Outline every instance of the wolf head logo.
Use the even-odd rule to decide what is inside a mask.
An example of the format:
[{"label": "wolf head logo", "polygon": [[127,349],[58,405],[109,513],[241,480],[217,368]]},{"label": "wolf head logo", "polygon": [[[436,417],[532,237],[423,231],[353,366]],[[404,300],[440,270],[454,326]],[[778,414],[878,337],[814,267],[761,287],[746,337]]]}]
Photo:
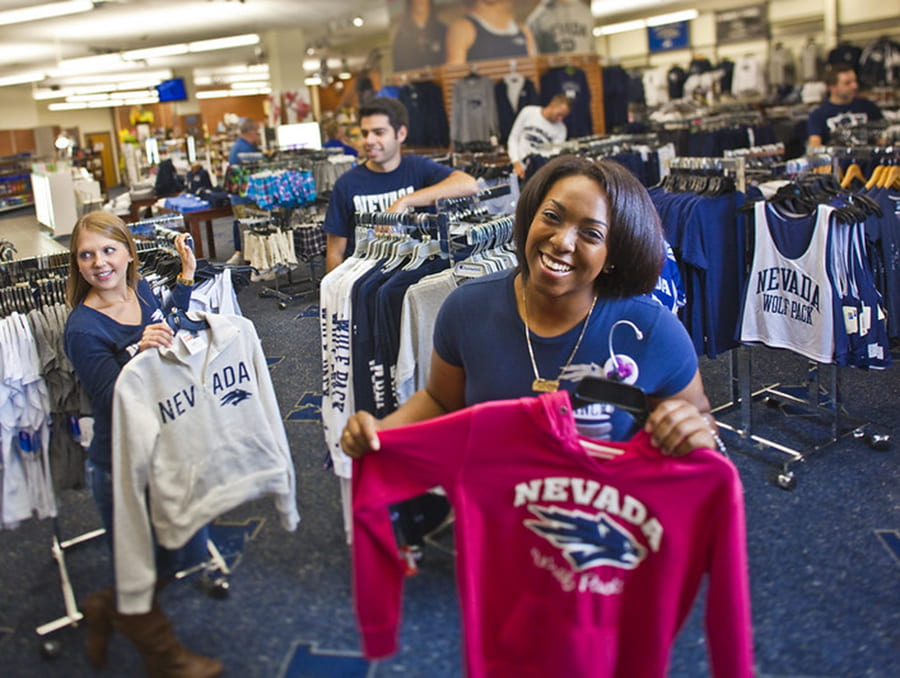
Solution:
[{"label": "wolf head logo", "polygon": [[252,394],[246,390],[240,389],[235,389],[223,395],[220,401],[220,405],[223,406],[230,404],[236,406],[241,402],[250,398]]},{"label": "wolf head logo", "polygon": [[563,557],[578,571],[602,565],[608,565],[630,570],[636,568],[646,555],[646,549],[603,511],[593,515],[580,511],[571,511],[555,507],[529,506],[529,510],[539,518],[525,520],[525,526],[561,550]]}]

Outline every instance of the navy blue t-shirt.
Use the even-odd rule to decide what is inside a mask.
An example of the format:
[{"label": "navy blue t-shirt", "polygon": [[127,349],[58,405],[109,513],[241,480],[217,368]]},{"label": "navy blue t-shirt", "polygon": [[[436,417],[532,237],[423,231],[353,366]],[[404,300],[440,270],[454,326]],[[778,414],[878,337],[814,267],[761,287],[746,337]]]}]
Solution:
[{"label": "navy blue t-shirt", "polygon": [[883,116],[879,107],[873,102],[864,98],[855,98],[850,104],[840,105],[835,104],[828,100],[810,113],[808,124],[808,134],[820,136],[824,144],[830,142],[831,132],[829,121],[833,124],[839,120],[842,115],[850,113],[855,114],[864,113],[867,117],[867,121],[881,120]]},{"label": "navy blue t-shirt", "polygon": [[385,211],[399,198],[415,191],[438,183],[450,175],[453,170],[430,159],[416,155],[406,155],[401,158],[400,166],[390,172],[374,172],[364,164],[356,167],[343,174],[335,183],[323,226],[325,233],[347,238],[346,256],[352,254],[355,244],[355,212]]},{"label": "navy blue t-shirt", "polygon": [[[616,320],[630,320],[642,331],[642,340],[627,326],[616,326],[612,341],[625,382],[635,384],[649,395],[664,398],[677,394],[689,384],[696,373],[698,361],[687,332],[676,317],[648,295],[625,299],[599,299],[591,315],[582,341],[567,370],[560,376],[560,371],[575,346],[582,328],[582,322],[561,335],[552,337],[531,336],[538,373],[545,379],[561,378],[561,388],[572,391],[584,376],[605,376],[611,365],[609,358],[610,333]],[[443,360],[464,370],[466,375],[465,404],[532,396],[533,371],[524,332],[525,326],[517,310],[514,286],[515,271],[510,270],[488,275],[466,283],[452,292],[441,307],[435,324],[434,349]],[[632,421],[628,414],[605,404],[598,404],[577,410],[576,421],[580,432],[593,438],[621,440],[631,435]]]}]

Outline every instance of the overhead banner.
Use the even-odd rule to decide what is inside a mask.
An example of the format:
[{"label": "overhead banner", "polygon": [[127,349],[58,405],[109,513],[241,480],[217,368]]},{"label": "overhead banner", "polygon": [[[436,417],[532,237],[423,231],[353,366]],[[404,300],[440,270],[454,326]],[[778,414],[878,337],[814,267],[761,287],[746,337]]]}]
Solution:
[{"label": "overhead banner", "polygon": [[739,9],[715,12],[717,44],[721,44],[763,39],[767,39],[769,35],[769,26],[766,3]]},{"label": "overhead banner", "polygon": [[388,0],[392,29],[393,71],[407,71],[448,64],[463,64],[481,60],[515,58],[555,53],[591,53],[595,52],[592,32],[594,20],[587,0]]},{"label": "overhead banner", "polygon": [[658,26],[647,27],[648,35],[649,52],[653,53],[678,49],[685,49],[690,46],[689,35],[689,21],[682,21],[674,23]]}]

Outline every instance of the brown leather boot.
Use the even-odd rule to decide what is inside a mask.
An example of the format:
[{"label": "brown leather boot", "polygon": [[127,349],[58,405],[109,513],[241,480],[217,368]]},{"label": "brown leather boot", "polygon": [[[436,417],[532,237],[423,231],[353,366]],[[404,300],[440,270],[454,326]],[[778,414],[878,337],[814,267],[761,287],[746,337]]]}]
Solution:
[{"label": "brown leather boot", "polygon": [[90,595],[82,602],[82,607],[86,628],[85,640],[87,657],[93,667],[99,669],[105,668],[107,664],[107,649],[113,630],[113,618],[115,614],[115,601],[113,589],[109,587],[101,591]]},{"label": "brown leather boot", "polygon": [[132,641],[142,658],[150,678],[210,678],[221,675],[225,666],[217,660],[192,653],[181,644],[175,635],[171,623],[165,615],[154,595],[153,605],[149,613],[134,615],[115,614],[113,624],[116,629]]}]

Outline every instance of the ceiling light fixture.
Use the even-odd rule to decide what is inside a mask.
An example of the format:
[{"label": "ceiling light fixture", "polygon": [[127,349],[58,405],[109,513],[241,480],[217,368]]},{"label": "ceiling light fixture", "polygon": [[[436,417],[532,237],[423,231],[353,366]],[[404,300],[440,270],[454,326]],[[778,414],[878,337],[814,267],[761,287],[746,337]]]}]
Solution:
[{"label": "ceiling light fixture", "polygon": [[100,54],[99,55],[60,60],[58,66],[58,70],[50,74],[60,76],[71,75],[76,72],[80,74],[87,73],[95,73],[117,69],[125,69],[134,68],[135,64],[122,61],[122,56],[118,53]]},{"label": "ceiling light fixture", "polygon": [[183,43],[174,44],[134,50],[130,50],[122,52],[122,58],[129,61],[136,61],[154,58],[187,54],[189,50],[188,44]]},{"label": "ceiling light fixture", "polygon": [[364,25],[364,21],[363,17],[356,15],[352,20],[353,25],[358,28],[362,27]]},{"label": "ceiling light fixture", "polygon": [[4,11],[0,12],[0,25],[10,25],[35,21],[91,11],[94,7],[94,3],[90,0],[72,0],[70,1],[52,3]]},{"label": "ceiling light fixture", "polygon": [[659,15],[645,19],[640,19],[605,25],[597,27],[593,30],[594,36],[609,35],[647,28],[696,19],[699,15],[698,11],[694,9]]},{"label": "ceiling light fixture", "polygon": [[0,77],[0,87],[39,82],[45,78],[45,74],[38,72],[30,72],[4,77]]},{"label": "ceiling light fixture", "polygon": [[222,98],[240,96],[263,95],[271,94],[271,87],[263,87],[258,89],[236,90],[229,89],[221,90],[212,90],[198,91],[195,96],[200,99]]},{"label": "ceiling light fixture", "polygon": [[699,15],[698,9],[691,9],[682,11],[659,15],[646,19],[647,26],[652,27],[696,19]]},{"label": "ceiling light fixture", "polygon": [[199,41],[187,43],[190,53],[210,51],[246,46],[255,45],[260,42],[260,38],[258,34],[244,34],[222,38]]}]

